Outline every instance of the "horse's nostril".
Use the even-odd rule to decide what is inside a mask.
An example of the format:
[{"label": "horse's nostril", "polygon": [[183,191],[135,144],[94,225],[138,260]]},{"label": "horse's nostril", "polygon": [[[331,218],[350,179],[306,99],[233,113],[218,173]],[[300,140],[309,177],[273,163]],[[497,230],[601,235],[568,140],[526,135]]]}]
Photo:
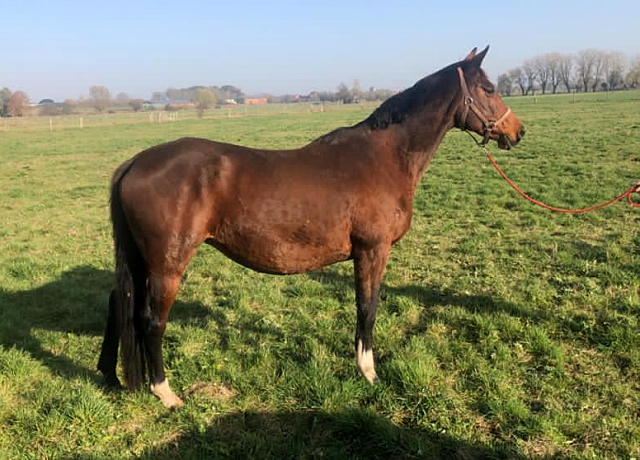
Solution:
[{"label": "horse's nostril", "polygon": [[518,133],[517,138],[519,142],[525,135],[525,131],[524,127],[523,128],[522,127]]}]

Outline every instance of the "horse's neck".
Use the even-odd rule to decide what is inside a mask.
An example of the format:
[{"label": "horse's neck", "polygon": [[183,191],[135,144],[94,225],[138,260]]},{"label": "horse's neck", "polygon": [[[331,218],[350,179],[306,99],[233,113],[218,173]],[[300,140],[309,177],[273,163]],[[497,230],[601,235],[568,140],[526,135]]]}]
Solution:
[{"label": "horse's neck", "polygon": [[400,124],[395,125],[397,144],[395,151],[401,169],[407,174],[411,187],[414,191],[441,143],[445,135],[454,125],[454,113],[448,109],[445,114],[428,113],[419,117],[414,117]]}]

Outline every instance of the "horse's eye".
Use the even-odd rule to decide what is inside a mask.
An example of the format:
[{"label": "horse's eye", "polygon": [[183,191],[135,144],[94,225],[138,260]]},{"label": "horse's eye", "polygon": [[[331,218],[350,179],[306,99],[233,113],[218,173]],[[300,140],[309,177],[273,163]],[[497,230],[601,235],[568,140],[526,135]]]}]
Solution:
[{"label": "horse's eye", "polygon": [[484,86],[483,88],[487,95],[491,96],[492,95],[495,93],[495,88],[492,86]]}]

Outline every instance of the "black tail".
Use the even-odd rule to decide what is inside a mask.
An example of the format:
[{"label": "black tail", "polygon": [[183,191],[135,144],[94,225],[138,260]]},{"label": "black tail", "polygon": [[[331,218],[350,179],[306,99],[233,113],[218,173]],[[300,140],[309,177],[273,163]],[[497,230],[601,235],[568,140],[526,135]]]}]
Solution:
[{"label": "black tail", "polygon": [[126,386],[132,390],[140,388],[145,381],[146,365],[144,346],[144,330],[142,318],[147,295],[147,270],[143,259],[130,231],[121,203],[121,181],[132,165],[134,160],[130,160],[119,167],[114,174],[111,187],[110,210],[115,250],[116,276],[116,286],[115,310],[121,343],[121,358]]}]

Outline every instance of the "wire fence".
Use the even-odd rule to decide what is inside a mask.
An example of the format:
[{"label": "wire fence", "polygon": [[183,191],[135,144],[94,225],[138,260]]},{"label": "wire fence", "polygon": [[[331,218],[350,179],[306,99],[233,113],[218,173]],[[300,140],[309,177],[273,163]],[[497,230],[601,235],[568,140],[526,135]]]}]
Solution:
[{"label": "wire fence", "polygon": [[[135,112],[131,111],[118,111],[114,113],[96,113],[86,112],[69,115],[47,116],[32,116],[5,118],[0,118],[0,134],[10,132],[28,132],[59,131],[127,124],[154,123],[169,123],[179,121],[203,119],[216,119],[250,117],[271,116],[279,114],[301,114],[319,112],[353,111],[354,104],[343,104],[338,101],[328,103],[305,103],[249,105],[231,105],[219,106],[205,111],[201,117],[194,108],[171,111],[160,110]],[[380,102],[363,102],[356,104],[365,109],[374,109]]]}]

